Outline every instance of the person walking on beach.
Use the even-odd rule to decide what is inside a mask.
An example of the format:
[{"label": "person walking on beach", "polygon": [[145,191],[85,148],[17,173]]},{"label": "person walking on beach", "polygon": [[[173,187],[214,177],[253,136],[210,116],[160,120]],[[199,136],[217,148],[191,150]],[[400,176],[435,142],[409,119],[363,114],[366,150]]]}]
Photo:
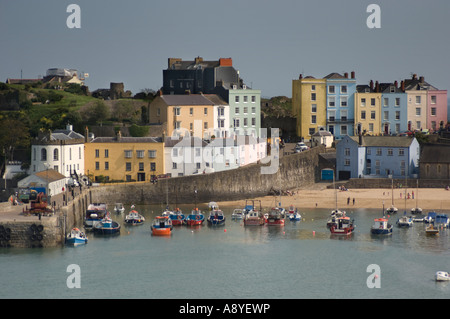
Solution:
[{"label": "person walking on beach", "polygon": [[353,198],[353,205],[355,205],[355,198]]}]

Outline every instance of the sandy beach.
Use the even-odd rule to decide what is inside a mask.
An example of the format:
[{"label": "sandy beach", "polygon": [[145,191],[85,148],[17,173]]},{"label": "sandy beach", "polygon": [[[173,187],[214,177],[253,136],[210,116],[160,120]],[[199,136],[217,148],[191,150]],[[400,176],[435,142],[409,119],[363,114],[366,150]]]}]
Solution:
[{"label": "sandy beach", "polygon": [[[424,213],[431,210],[435,210],[439,212],[445,212],[450,211],[450,191],[435,188],[429,189],[407,189],[406,192],[410,194],[410,198],[405,201],[405,189],[394,189],[394,206],[403,212],[405,208],[408,213],[416,206],[422,208]],[[385,210],[392,205],[392,189],[350,189],[346,191],[337,191],[338,208],[342,209],[357,208],[370,208],[382,210],[384,201]],[[281,196],[281,205],[287,209],[291,204],[298,208],[334,208],[336,205],[336,194],[334,189],[329,189],[315,185],[314,189],[300,189],[296,190],[294,195],[290,196]],[[261,200],[263,208],[274,207],[280,200],[280,196],[266,196],[253,199]],[[231,202],[218,202],[219,206],[233,207],[240,208],[245,206],[245,200],[240,200]]]}]

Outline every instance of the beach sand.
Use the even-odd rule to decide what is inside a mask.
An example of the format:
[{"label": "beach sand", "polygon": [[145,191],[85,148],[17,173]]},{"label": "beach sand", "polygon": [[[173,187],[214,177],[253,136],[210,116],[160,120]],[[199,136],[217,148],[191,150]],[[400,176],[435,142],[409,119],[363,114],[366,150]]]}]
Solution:
[{"label": "beach sand", "polygon": [[[406,189],[406,194],[410,193],[410,198],[405,200],[405,189],[394,189],[393,194],[394,206],[398,208],[399,212],[405,211],[405,206],[408,213],[417,206],[423,209],[424,214],[431,210],[442,212],[450,211],[450,191],[438,188],[426,189],[422,188],[416,189]],[[337,190],[338,209],[363,208],[383,209],[383,202],[385,210],[392,205],[392,189],[350,189],[346,191]],[[336,193],[334,189],[329,189],[317,183],[313,188],[296,190],[294,195],[285,195],[281,196],[281,206],[287,208],[291,205],[299,209],[306,208],[336,208]],[[252,199],[261,200],[262,208],[268,208],[276,206],[280,201],[280,196],[265,196]],[[225,202],[218,202],[218,206],[241,208],[245,207],[245,200]],[[414,192],[414,200],[412,197],[412,192]],[[353,199],[355,199],[355,203],[353,205]]]}]

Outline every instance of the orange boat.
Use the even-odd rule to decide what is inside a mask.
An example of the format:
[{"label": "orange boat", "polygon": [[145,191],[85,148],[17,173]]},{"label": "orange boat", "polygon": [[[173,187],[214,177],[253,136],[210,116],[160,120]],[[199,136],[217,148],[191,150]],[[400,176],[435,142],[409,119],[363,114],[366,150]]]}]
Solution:
[{"label": "orange boat", "polygon": [[152,233],[152,235],[159,236],[164,236],[171,235],[173,227],[171,219],[167,216],[157,216],[154,220],[151,227]]}]

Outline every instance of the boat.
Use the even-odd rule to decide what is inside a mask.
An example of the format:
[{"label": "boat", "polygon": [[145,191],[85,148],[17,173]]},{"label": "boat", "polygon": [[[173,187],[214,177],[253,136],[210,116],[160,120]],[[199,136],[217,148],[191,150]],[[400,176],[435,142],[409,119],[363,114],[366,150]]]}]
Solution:
[{"label": "boat", "polygon": [[135,210],[131,210],[125,217],[124,222],[129,225],[139,225],[144,223],[145,219],[144,217]]},{"label": "boat", "polygon": [[76,246],[82,244],[87,244],[88,240],[88,238],[84,232],[83,232],[78,228],[72,228],[71,232],[67,235],[66,240],[66,244]]},{"label": "boat", "polygon": [[425,231],[426,235],[439,235],[439,229],[433,226],[435,225],[431,224],[428,226],[427,226]]},{"label": "boat", "polygon": [[266,221],[267,225],[272,226],[284,226],[285,224],[285,209],[280,207],[273,207],[270,211],[266,216]]},{"label": "boat", "polygon": [[392,230],[392,225],[388,223],[388,219],[383,216],[382,218],[378,218],[374,219],[374,223],[371,227],[371,234],[380,235],[388,235],[392,234],[393,228]]},{"label": "boat", "polygon": [[337,222],[337,219],[345,216],[346,214],[346,212],[344,211],[338,210],[340,209],[336,209],[331,212],[330,216],[327,221],[327,228],[331,228],[332,226],[336,226]]},{"label": "boat", "polygon": [[413,222],[424,222],[424,217],[420,217],[414,216],[413,218]]},{"label": "boat", "polygon": [[450,276],[448,272],[443,271],[439,271],[437,272],[436,272],[435,276],[435,280],[438,281],[450,281]]},{"label": "boat", "polygon": [[354,224],[352,220],[351,222],[349,216],[345,216],[337,218],[337,222],[336,225],[332,225],[330,228],[330,232],[333,234],[345,235],[349,235],[353,232],[354,228]]},{"label": "boat", "polygon": [[422,209],[418,207],[414,207],[416,208],[412,208],[411,211],[412,214],[422,214]]},{"label": "boat", "polygon": [[246,205],[249,209],[243,218],[244,226],[261,226],[265,224],[265,220],[263,215],[261,211],[261,201],[258,200],[260,208],[258,209],[254,206],[255,200],[251,200],[249,201],[253,204],[249,205],[248,204],[249,200],[246,200]]},{"label": "boat", "polygon": [[191,211],[191,212],[185,219],[185,224],[189,226],[193,226],[202,225],[204,221],[205,218],[201,211],[198,210],[198,208],[196,208]]},{"label": "boat", "polygon": [[411,209],[411,213],[414,214],[422,214],[422,210],[419,206],[418,208],[418,180],[419,182],[418,178],[416,181],[417,186],[416,184],[416,207]]},{"label": "boat", "polygon": [[185,220],[185,216],[179,208],[176,208],[175,211],[171,211],[168,215],[172,222],[173,227],[174,226],[183,225],[183,224]]},{"label": "boat", "polygon": [[232,219],[239,220],[243,219],[244,215],[244,209],[234,209],[232,214],[231,217]]},{"label": "boat", "polygon": [[223,213],[222,210],[218,209],[215,209],[209,212],[211,213],[207,219],[208,224],[211,225],[217,226],[224,225],[226,220],[226,218]]},{"label": "boat", "polygon": [[294,222],[297,221],[301,221],[301,215],[300,213],[296,211],[297,212],[289,214],[289,220]]},{"label": "boat", "polygon": [[397,220],[397,225],[400,227],[409,227],[413,226],[413,218],[410,216],[406,216],[406,212],[405,211],[404,215]]},{"label": "boat", "polygon": [[386,212],[389,214],[393,214],[398,212],[398,209],[394,206],[392,205],[388,208],[387,208]]},{"label": "boat", "polygon": [[109,214],[107,214],[103,219],[95,224],[93,229],[95,234],[116,234],[120,232],[120,224],[112,220],[109,216]]},{"label": "boat", "polygon": [[125,208],[122,203],[115,203],[114,210],[117,213],[123,213],[125,210]]},{"label": "boat", "polygon": [[437,214],[436,212],[432,211],[433,212],[428,212],[427,216],[424,217],[423,220],[425,223],[433,223]]},{"label": "boat", "polygon": [[449,219],[447,215],[445,214],[436,214],[436,216],[434,220],[434,224],[436,227],[449,228]]},{"label": "boat", "polygon": [[95,224],[101,221],[107,214],[107,205],[104,203],[93,203],[88,206],[85,216],[84,225],[86,230],[92,230]]},{"label": "boat", "polygon": [[172,222],[169,216],[157,216],[153,221],[151,228],[152,232],[152,235],[157,236],[164,236],[171,235],[173,228]]}]

